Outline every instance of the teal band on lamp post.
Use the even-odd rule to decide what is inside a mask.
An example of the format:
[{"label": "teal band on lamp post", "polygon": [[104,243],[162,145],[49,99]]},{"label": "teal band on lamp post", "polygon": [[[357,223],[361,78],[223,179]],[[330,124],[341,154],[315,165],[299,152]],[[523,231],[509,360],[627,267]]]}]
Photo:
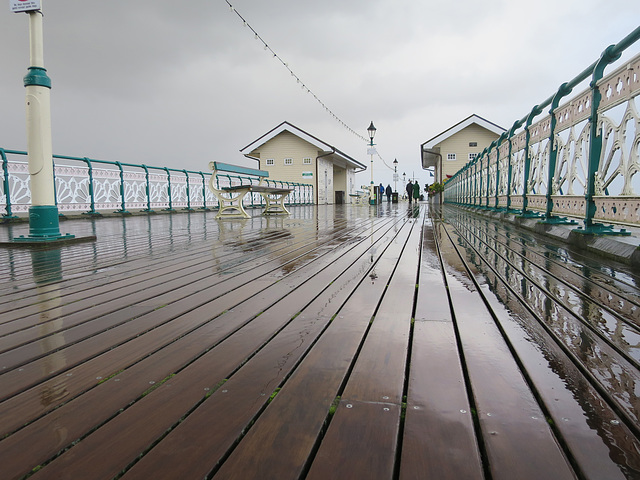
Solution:
[{"label": "teal band on lamp post", "polygon": [[369,128],[367,129],[369,136],[370,140],[369,151],[371,162],[370,168],[371,170],[370,196],[370,205],[374,205],[377,203],[376,188],[374,183],[373,166],[374,145],[373,140],[376,132],[376,128],[371,120]]}]

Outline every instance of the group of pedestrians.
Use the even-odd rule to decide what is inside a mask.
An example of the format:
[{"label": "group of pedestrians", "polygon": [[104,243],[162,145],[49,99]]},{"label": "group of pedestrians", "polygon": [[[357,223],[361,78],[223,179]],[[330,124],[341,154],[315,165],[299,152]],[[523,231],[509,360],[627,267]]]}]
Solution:
[{"label": "group of pedestrians", "polygon": [[416,180],[414,184],[410,179],[408,183],[406,186],[406,190],[410,205],[413,197],[413,200],[417,203],[419,199],[420,195],[420,187],[417,180]]},{"label": "group of pedestrians", "polygon": [[[406,190],[409,201],[410,204],[413,200],[417,203],[419,199],[420,195],[420,187],[417,180],[413,184],[410,179],[406,186]],[[387,201],[390,202],[392,194],[392,189],[390,185],[385,188],[382,182],[379,186],[380,199],[383,195],[387,195]]]}]

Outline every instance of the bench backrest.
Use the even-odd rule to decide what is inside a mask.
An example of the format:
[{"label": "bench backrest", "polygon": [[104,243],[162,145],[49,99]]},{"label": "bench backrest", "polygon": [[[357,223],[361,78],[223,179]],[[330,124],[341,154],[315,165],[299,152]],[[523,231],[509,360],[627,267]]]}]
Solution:
[{"label": "bench backrest", "polygon": [[214,161],[209,163],[210,169],[214,171],[221,171],[243,175],[247,175],[256,176],[261,178],[265,178],[269,177],[269,172],[267,171],[255,169],[219,162]]}]

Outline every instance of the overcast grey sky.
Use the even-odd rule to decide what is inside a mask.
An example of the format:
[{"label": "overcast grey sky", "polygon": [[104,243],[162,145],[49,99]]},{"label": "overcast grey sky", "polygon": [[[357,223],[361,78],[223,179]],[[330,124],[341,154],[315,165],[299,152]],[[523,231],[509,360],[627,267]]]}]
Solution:
[{"label": "overcast grey sky", "polygon": [[[228,0],[319,99],[345,123],[364,137],[372,119],[378,130],[375,141],[380,154],[390,166],[397,157],[400,173],[417,174],[422,184],[428,179],[420,166],[419,145],[473,113],[506,128],[597,59],[606,46],[617,43],[640,24],[640,0],[456,0],[325,0],[320,2],[301,0]],[[256,166],[239,154],[239,150],[285,120],[331,144],[369,167],[366,144],[330,116],[253,35],[224,0],[171,1],[167,0],[41,0],[44,14],[45,66],[52,81],[53,153],[107,160],[206,171],[209,160]],[[8,1],[0,14],[0,40],[3,46],[0,73],[0,147],[25,150],[26,144],[23,76],[28,68],[28,15],[10,13]],[[392,183],[392,172],[375,158],[375,182]],[[623,56],[622,62],[640,51],[637,44]],[[357,182],[369,183],[369,171],[359,175]]]}]

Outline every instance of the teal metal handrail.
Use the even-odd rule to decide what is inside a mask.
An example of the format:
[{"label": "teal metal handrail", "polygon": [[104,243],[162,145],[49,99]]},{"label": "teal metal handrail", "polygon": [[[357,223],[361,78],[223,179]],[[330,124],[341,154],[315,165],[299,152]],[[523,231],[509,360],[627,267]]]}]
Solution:
[{"label": "teal metal handrail", "polygon": [[[547,223],[572,223],[554,214],[553,188],[558,156],[556,137],[558,120],[555,116],[561,100],[571,93],[576,86],[590,78],[589,88],[591,93],[589,117],[589,148],[587,154],[587,167],[584,197],[585,207],[582,232],[588,233],[627,234],[624,230],[619,232],[594,222],[596,214],[596,181],[600,165],[603,146],[603,138],[599,118],[599,109],[601,101],[600,83],[604,77],[604,70],[621,56],[624,51],[640,39],[640,26],[618,43],[607,47],[596,61],[591,64],[570,81],[562,84],[554,94],[536,106],[526,115],[514,123],[512,128],[468,163],[445,183],[444,201],[448,203],[461,204],[488,209],[499,210],[500,154],[496,155],[496,173],[491,172],[491,156],[494,149],[498,149],[503,141],[509,141],[509,156],[507,168],[506,210],[514,212],[522,216],[540,216]],[[548,143],[549,154],[547,163],[546,192],[535,192],[535,181],[530,181],[531,167],[531,129],[534,119],[548,107],[550,116]],[[522,204],[520,209],[514,210],[511,205],[511,198],[513,190],[512,159],[512,150],[513,140],[522,133],[514,133],[522,126],[524,134],[522,185],[521,200]],[[529,194],[544,194],[545,204],[541,213],[532,211],[529,206]],[[490,201],[492,181],[495,185],[495,201]]]}]

